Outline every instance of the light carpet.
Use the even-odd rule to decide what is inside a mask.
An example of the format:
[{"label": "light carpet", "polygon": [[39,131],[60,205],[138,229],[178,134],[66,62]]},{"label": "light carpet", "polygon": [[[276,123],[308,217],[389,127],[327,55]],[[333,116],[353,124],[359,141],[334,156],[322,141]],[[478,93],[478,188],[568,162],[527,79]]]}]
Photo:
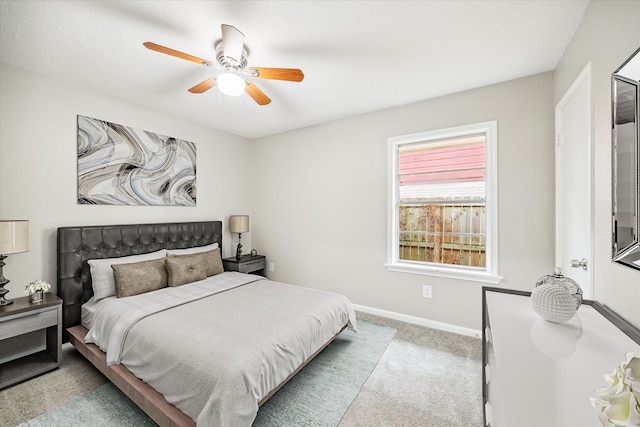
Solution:
[{"label": "light carpet", "polygon": [[[364,320],[358,320],[358,333],[344,331],[335,339],[333,343],[316,357],[260,408],[253,426],[337,426],[350,405],[373,370],[396,333],[396,329]],[[46,427],[92,425],[119,427],[125,425],[154,426],[153,421],[114,386],[107,383],[20,425],[20,427]]]}]

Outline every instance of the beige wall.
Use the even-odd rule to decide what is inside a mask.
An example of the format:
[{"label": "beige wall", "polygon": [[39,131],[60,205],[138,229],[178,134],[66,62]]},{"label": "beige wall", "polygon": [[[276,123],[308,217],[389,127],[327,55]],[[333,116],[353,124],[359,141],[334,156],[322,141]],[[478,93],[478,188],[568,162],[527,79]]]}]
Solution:
[{"label": "beige wall", "polygon": [[[145,223],[170,221],[225,220],[233,213],[251,213],[249,172],[248,167],[250,144],[246,139],[132,105],[95,92],[88,92],[71,85],[0,63],[0,219],[28,219],[30,223],[30,250],[26,253],[11,255],[7,258],[3,273],[10,281],[8,298],[22,297],[26,282],[43,279],[55,285],[56,227],[72,225]],[[76,118],[78,114],[109,121],[187,140],[197,143],[197,207],[101,206],[78,205],[76,196],[77,160],[76,145]],[[233,243],[225,228],[224,255],[233,255]],[[243,237],[243,243],[250,245],[250,233]]]},{"label": "beige wall", "polygon": [[591,61],[593,69],[594,129],[594,163],[593,167],[594,191],[594,298],[609,306],[636,326],[640,328],[640,272],[611,262],[611,80],[611,75],[636,49],[640,48],[640,1],[591,1],[589,6],[578,29],[554,73],[554,102],[557,103],[587,64]]},{"label": "beige wall", "polygon": [[[387,250],[387,137],[493,120],[498,120],[499,206],[499,272],[505,277],[500,286],[531,291],[540,276],[552,272],[554,263],[554,175],[552,74],[538,75],[409,105],[385,110],[257,140],[252,150],[254,173],[253,192],[255,226],[252,232],[255,245],[277,267],[270,277],[278,280],[343,293],[357,304],[474,329],[481,329],[481,283],[386,271],[385,266]],[[422,299],[422,284],[433,285],[433,299]]]}]

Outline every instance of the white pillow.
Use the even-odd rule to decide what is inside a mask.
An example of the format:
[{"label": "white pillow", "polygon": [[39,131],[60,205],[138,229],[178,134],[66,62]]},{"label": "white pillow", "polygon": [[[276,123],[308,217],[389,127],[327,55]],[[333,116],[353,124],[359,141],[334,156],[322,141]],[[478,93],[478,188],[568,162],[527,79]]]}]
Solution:
[{"label": "white pillow", "polygon": [[214,243],[209,245],[182,249],[167,249],[167,256],[172,255],[183,255],[194,254],[204,252],[206,252],[217,249],[219,247],[218,243]]},{"label": "white pillow", "polygon": [[167,249],[162,249],[155,252],[144,254],[128,256],[118,258],[96,259],[87,260],[91,271],[92,284],[94,295],[94,299],[96,302],[104,298],[116,295],[116,290],[113,272],[111,264],[125,264],[162,258],[167,256]]}]

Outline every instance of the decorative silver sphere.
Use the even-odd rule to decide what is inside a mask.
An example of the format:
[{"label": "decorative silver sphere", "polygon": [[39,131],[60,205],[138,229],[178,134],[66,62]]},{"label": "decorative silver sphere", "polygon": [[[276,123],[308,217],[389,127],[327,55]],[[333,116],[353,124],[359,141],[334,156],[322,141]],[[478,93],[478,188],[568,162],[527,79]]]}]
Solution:
[{"label": "decorative silver sphere", "polygon": [[548,321],[558,323],[567,321],[573,317],[582,303],[582,290],[576,282],[569,278],[562,275],[560,268],[556,268],[554,274],[541,277],[538,281],[531,295],[531,300],[533,308],[538,314]]}]

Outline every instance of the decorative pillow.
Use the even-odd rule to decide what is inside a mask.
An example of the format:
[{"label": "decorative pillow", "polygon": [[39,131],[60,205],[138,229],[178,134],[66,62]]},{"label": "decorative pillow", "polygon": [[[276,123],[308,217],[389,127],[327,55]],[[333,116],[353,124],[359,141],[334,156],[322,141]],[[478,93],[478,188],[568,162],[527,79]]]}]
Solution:
[{"label": "decorative pillow", "polygon": [[224,272],[224,269],[221,256],[221,252],[219,248],[202,254],[204,259],[207,276],[211,276],[219,274]]},{"label": "decorative pillow", "polygon": [[116,290],[113,272],[111,265],[115,263],[120,264],[132,263],[149,260],[158,259],[166,257],[167,253],[166,248],[158,251],[150,253],[117,258],[97,259],[87,260],[90,267],[92,281],[92,285],[94,293],[94,299],[96,302],[107,297],[116,295]]},{"label": "decorative pillow", "polygon": [[225,271],[224,270],[219,247],[211,251],[188,255],[169,255],[174,256],[181,258],[193,257],[199,265],[203,266],[207,276],[211,276],[219,274]]},{"label": "decorative pillow", "polygon": [[218,243],[214,243],[209,245],[189,248],[181,249],[167,249],[167,255],[183,255],[207,252],[219,248]]},{"label": "decorative pillow", "polygon": [[161,259],[123,264],[111,264],[113,270],[116,289],[116,296],[119,298],[135,295],[167,287],[168,281],[168,275],[165,266],[166,258]]},{"label": "decorative pillow", "polygon": [[194,254],[192,255],[183,255],[181,256],[171,255],[167,257],[165,263],[168,275],[168,285],[171,287],[179,286],[184,284],[206,279],[207,275],[202,259],[202,254]]}]

